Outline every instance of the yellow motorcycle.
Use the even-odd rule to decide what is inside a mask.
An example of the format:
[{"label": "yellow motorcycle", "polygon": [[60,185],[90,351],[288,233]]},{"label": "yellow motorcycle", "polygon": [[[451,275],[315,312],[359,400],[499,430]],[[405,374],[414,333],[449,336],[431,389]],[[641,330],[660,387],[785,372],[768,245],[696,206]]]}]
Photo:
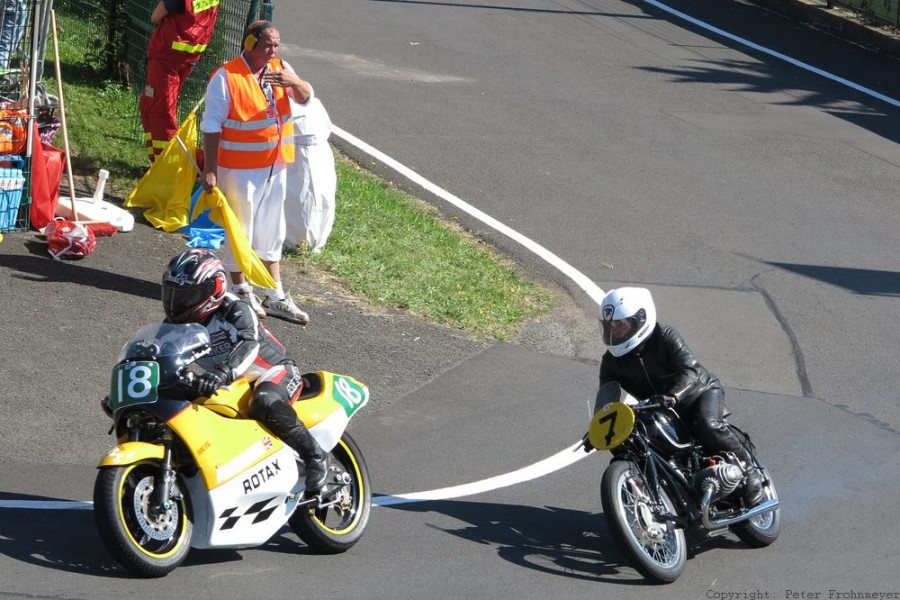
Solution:
[{"label": "yellow motorcycle", "polygon": [[248,416],[251,387],[243,378],[207,397],[196,398],[189,385],[198,368],[195,361],[210,351],[210,338],[205,328],[197,324],[158,323],[145,326],[125,345],[113,370],[110,393],[101,404],[113,421],[118,444],[101,459],[94,490],[94,518],[104,544],[115,559],[136,576],[162,577],[182,564],[190,548],[247,548],[264,544],[287,523],[308,546],[322,553],[344,553],[360,539],[367,525],[372,506],[369,472],[359,448],[346,429],[351,418],[368,402],[369,389],[354,378],[325,371],[304,374],[304,390],[293,408],[328,456],[328,480],[319,497],[304,499],[304,465],[295,452],[259,423]]}]

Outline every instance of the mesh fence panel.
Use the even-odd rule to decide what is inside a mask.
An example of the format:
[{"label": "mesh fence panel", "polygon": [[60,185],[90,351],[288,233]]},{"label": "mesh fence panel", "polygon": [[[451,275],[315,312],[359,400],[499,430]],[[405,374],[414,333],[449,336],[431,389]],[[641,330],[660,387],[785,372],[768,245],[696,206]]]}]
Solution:
[{"label": "mesh fence panel", "polygon": [[[143,88],[146,74],[146,49],[154,27],[150,21],[150,15],[158,0],[55,0],[54,7],[58,14],[72,17],[67,22],[69,41],[84,45],[85,53],[96,60],[95,64],[104,78],[129,84],[135,95],[133,126],[136,141],[142,139],[141,125],[137,109],[138,99]],[[211,72],[218,66],[239,53],[242,34],[247,24],[258,18],[271,15],[271,3],[258,0],[221,0],[215,29],[211,41],[196,67],[183,85],[179,99],[179,121],[183,119],[203,96]]]}]

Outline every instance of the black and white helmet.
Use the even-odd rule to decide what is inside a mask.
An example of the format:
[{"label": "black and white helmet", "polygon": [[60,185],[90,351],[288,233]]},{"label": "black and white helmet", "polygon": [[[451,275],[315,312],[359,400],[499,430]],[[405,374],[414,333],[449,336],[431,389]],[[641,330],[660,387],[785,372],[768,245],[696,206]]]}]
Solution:
[{"label": "black and white helmet", "polygon": [[624,287],[609,291],[601,302],[599,315],[603,341],[613,356],[621,357],[633,350],[649,337],[656,325],[656,310],[650,291],[644,288]]}]

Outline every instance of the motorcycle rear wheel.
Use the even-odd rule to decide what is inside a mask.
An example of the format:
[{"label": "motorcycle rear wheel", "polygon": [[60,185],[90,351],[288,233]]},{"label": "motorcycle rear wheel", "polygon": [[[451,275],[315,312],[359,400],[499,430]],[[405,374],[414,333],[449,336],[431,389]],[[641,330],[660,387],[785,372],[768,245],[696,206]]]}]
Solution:
[{"label": "motorcycle rear wheel", "polygon": [[[601,481],[601,498],[603,510],[610,530],[624,548],[638,571],[648,579],[656,583],[672,583],[684,572],[687,555],[687,546],[684,531],[670,522],[657,521],[652,514],[648,483],[642,474],[628,461],[613,461],[606,470]],[[662,500],[667,510],[674,514],[674,505],[665,490],[660,490]]]},{"label": "motorcycle rear wheel", "polygon": [[171,508],[158,514],[152,508],[152,498],[156,480],[160,471],[160,465],[152,460],[123,466],[101,468],[96,479],[94,490],[94,515],[96,525],[106,548],[119,563],[135,575],[148,578],[164,576],[179,566],[188,555],[193,530],[185,497],[171,500]]},{"label": "motorcycle rear wheel", "polygon": [[[775,542],[780,534],[782,526],[780,507],[774,510],[757,516],[747,521],[741,522],[730,526],[731,531],[745,543],[754,548],[760,548],[768,546]],[[766,474],[767,482],[763,489],[766,500],[776,499],[778,496],[771,478]]]},{"label": "motorcycle rear wheel", "polygon": [[[296,534],[311,548],[323,554],[335,554],[345,552],[359,541],[367,525],[371,509],[371,496],[370,479],[365,461],[358,446],[349,434],[344,433],[338,444],[331,452],[329,459],[329,482],[323,490],[325,496],[337,486],[342,488],[336,496],[338,502],[315,509],[299,510],[292,515],[289,524]],[[350,483],[334,483],[342,479],[348,479]]]}]

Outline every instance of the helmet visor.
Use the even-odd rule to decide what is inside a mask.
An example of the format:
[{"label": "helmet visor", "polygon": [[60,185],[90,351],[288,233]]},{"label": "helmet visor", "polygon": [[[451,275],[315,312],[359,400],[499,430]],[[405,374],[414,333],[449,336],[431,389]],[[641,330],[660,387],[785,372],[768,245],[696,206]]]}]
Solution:
[{"label": "helmet visor", "polygon": [[173,322],[183,322],[188,319],[193,308],[199,305],[206,299],[206,295],[202,287],[193,285],[181,287],[175,284],[167,282],[163,286],[162,295],[162,299],[166,316]]},{"label": "helmet visor", "polygon": [[615,346],[624,343],[634,335],[638,329],[637,319],[630,317],[625,319],[615,319],[607,321],[601,321],[604,343],[609,346]]}]

